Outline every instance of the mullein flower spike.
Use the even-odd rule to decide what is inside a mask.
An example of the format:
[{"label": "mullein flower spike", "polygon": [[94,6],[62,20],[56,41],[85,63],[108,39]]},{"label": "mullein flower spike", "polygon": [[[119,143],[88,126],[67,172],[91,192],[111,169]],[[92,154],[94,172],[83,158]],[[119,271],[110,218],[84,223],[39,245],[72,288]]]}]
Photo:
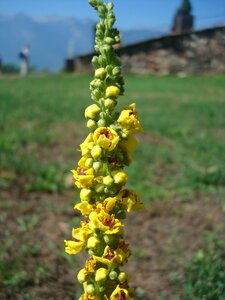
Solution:
[{"label": "mullein flower spike", "polygon": [[100,0],[88,0],[98,13],[100,20],[96,27],[95,49],[98,55],[93,57],[92,62],[95,69],[95,79],[90,82],[91,99],[96,102],[86,108],[85,115],[87,126],[91,131],[85,140],[80,146],[82,156],[76,169],[72,171],[75,180],[75,184],[80,190],[80,202],[73,207],[80,211],[84,218],[80,227],[72,230],[72,240],[65,242],[66,252],[70,254],[78,254],[83,248],[90,255],[85,264],[84,268],[80,270],[77,276],[78,281],[83,284],[84,292],[79,300],[117,300],[132,299],[132,290],[129,286],[127,274],[121,268],[129,257],[131,252],[127,243],[125,243],[122,219],[126,217],[127,213],[143,208],[143,204],[135,191],[123,188],[129,178],[123,167],[130,164],[132,159],[132,154],[136,147],[137,143],[134,133],[142,131],[134,103],[126,107],[119,113],[114,111],[118,97],[124,93],[124,82],[121,73],[120,61],[114,50],[114,46],[120,42],[120,35],[117,29],[113,28],[115,21],[115,16],[112,10],[114,6],[111,2],[107,4]]}]

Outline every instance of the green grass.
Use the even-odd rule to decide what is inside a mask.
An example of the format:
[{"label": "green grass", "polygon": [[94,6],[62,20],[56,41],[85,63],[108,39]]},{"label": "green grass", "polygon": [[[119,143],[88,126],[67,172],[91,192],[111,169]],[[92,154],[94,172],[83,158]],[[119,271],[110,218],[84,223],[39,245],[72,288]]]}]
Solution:
[{"label": "green grass", "polygon": [[180,290],[179,295],[183,300],[193,300],[191,299],[200,300],[204,299],[209,300],[223,300],[225,293],[225,271],[224,267],[225,261],[225,253],[224,242],[215,237],[213,233],[210,233],[203,249],[200,249],[193,258],[193,259],[187,262],[184,274],[184,277],[182,281],[178,280],[177,283]]},{"label": "green grass", "polygon": [[[183,199],[190,198],[198,190],[208,193],[221,194],[225,183],[225,143],[224,139],[225,131],[225,86],[223,77],[189,77],[185,78],[167,77],[126,76],[126,96],[121,98],[119,106],[127,105],[132,102],[136,102],[140,117],[145,133],[139,137],[140,143],[134,157],[133,165],[129,168],[130,179],[129,184],[140,192],[144,200],[169,199],[176,197]],[[29,191],[62,192],[65,188],[64,179],[67,173],[74,166],[79,154],[74,151],[87,133],[83,112],[86,106],[91,103],[89,88],[90,76],[74,76],[62,75],[58,76],[21,78],[6,78],[0,80],[0,149],[0,164],[2,172],[0,179],[0,186],[8,187],[16,182]]]}]

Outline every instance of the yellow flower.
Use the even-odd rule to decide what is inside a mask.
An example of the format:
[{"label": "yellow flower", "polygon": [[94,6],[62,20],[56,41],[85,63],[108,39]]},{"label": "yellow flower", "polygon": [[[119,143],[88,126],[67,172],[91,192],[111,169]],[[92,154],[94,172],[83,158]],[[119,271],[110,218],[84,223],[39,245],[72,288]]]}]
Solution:
[{"label": "yellow flower", "polygon": [[131,300],[134,298],[131,298],[127,289],[123,288],[122,288],[118,285],[111,295],[110,298],[110,300]]},{"label": "yellow flower", "polygon": [[97,282],[101,281],[106,280],[108,274],[108,270],[104,268],[100,268],[96,271],[95,276],[95,281]]},{"label": "yellow flower", "polygon": [[127,181],[128,177],[126,172],[124,170],[120,169],[118,170],[112,171],[112,173],[111,173],[113,177],[115,183],[120,185],[124,185]]},{"label": "yellow flower", "polygon": [[93,139],[93,135],[94,134],[90,133],[82,144],[80,144],[81,152],[82,152],[82,156],[86,155],[90,155],[90,152],[94,145]]},{"label": "yellow flower", "polygon": [[144,208],[143,203],[142,203],[140,198],[136,192],[132,190],[128,189],[125,189],[120,192],[119,197],[120,197],[123,204],[125,205],[128,212],[132,212],[137,210],[142,209]]},{"label": "yellow flower", "polygon": [[89,218],[90,220],[89,225],[90,229],[94,231],[94,230],[98,229],[102,231],[106,234],[114,234],[118,233],[122,231],[123,224],[117,219],[115,219],[114,215],[111,215],[107,213],[103,210],[102,210],[99,212],[94,211],[90,213]]},{"label": "yellow flower", "polygon": [[83,243],[87,243],[86,242],[88,238],[88,237],[92,231],[91,230],[89,227],[89,224],[85,222],[81,222],[81,227],[78,228],[74,228],[72,231],[72,235],[74,239],[78,241],[82,241]]},{"label": "yellow flower", "polygon": [[85,111],[85,118],[95,119],[99,116],[100,110],[101,109],[97,106],[99,105],[93,104],[89,106],[88,106]]},{"label": "yellow flower", "polygon": [[90,229],[88,223],[84,222],[81,222],[81,227],[77,228],[74,228],[72,231],[72,236],[74,240],[72,241],[64,241],[65,243],[66,248],[65,251],[69,254],[76,254],[80,252],[85,244],[86,244],[88,237],[92,231]]},{"label": "yellow flower", "polygon": [[120,93],[120,89],[116,86],[109,86],[108,88],[107,86],[106,93],[106,97],[109,97],[110,99],[110,97],[114,98],[118,97]]},{"label": "yellow flower", "polygon": [[83,216],[87,216],[93,209],[92,205],[91,205],[86,201],[82,201],[84,202],[79,203],[74,206],[74,209],[76,209],[80,211]]},{"label": "yellow flower", "polygon": [[86,262],[85,265],[85,269],[87,272],[87,274],[91,274],[95,272],[97,262],[95,258],[94,257],[90,257]]},{"label": "yellow flower", "polygon": [[126,139],[122,140],[119,145],[120,147],[120,149],[124,156],[124,162],[127,166],[128,165],[131,163],[132,155],[134,151],[135,150],[137,145],[137,141],[135,137],[133,135],[129,134]]},{"label": "yellow flower", "polygon": [[104,264],[110,267],[116,267],[123,264],[128,258],[130,255],[130,251],[127,244],[125,244],[122,240],[119,244],[119,247],[115,250],[111,248],[108,246],[106,246],[103,254],[101,257],[95,256],[92,257],[96,260],[96,261]]},{"label": "yellow flower", "polygon": [[105,211],[109,213],[115,206],[118,200],[116,197],[109,197],[105,199],[103,203],[103,205],[105,209]]},{"label": "yellow flower", "polygon": [[79,253],[82,249],[84,244],[82,241],[70,241],[64,240],[65,244],[65,251],[69,254],[75,254]]},{"label": "yellow flower", "polygon": [[123,128],[125,133],[127,134],[137,132],[142,132],[143,130],[140,124],[138,117],[136,110],[135,112],[136,107],[135,103],[132,104],[127,107],[128,108],[123,109],[117,121]]},{"label": "yellow flower", "polygon": [[95,130],[93,136],[94,143],[105,149],[111,151],[116,147],[118,142],[119,142],[119,137],[116,131],[111,128],[107,127],[99,127],[99,128]]},{"label": "yellow flower", "polygon": [[89,169],[85,168],[79,167],[75,170],[72,170],[73,176],[75,180],[75,183],[78,188],[86,188],[90,186],[91,185],[94,178],[94,169],[92,168]]}]

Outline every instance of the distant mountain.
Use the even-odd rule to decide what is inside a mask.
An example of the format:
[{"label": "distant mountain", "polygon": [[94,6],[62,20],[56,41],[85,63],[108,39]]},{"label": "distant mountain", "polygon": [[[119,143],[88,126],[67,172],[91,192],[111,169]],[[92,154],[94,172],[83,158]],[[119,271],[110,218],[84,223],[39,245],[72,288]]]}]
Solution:
[{"label": "distant mountain", "polygon": [[[36,19],[23,14],[18,14],[14,15],[0,15],[0,58],[7,63],[19,64],[19,59],[18,54],[23,45],[30,44],[30,57],[31,65],[34,65],[38,69],[48,69],[52,71],[57,71],[63,67],[65,58],[93,51],[93,39],[94,41],[93,31],[94,21],[90,20],[78,20],[74,18],[50,16]],[[132,30],[122,31],[123,45],[133,43],[162,34],[162,32],[153,32],[147,29],[141,30]]]}]

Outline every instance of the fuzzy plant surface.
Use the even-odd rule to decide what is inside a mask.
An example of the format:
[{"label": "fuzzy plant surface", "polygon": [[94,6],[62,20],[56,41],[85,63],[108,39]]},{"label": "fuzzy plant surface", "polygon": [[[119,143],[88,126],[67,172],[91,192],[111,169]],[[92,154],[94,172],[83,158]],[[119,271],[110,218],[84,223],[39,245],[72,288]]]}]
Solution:
[{"label": "fuzzy plant surface", "polygon": [[125,188],[128,178],[124,167],[130,165],[133,153],[137,145],[137,141],[134,134],[142,131],[134,102],[120,111],[115,110],[119,96],[124,95],[124,81],[121,72],[121,63],[115,52],[115,45],[120,44],[120,35],[117,29],[113,27],[116,18],[112,11],[113,3],[106,3],[102,0],[89,0],[90,5],[97,11],[100,20],[96,27],[95,49],[97,54],[91,61],[95,69],[95,79],[90,83],[91,97],[94,103],[86,108],[85,115],[90,132],[80,147],[82,156],[76,169],[72,170],[76,185],[80,190],[80,202],[76,204],[74,208],[80,211],[83,217],[80,227],[72,229],[72,240],[65,240],[65,249],[68,254],[76,254],[83,250],[87,251],[87,259],[84,267],[78,272],[77,279],[83,286],[84,291],[79,300],[118,300],[133,299],[133,289],[129,287],[128,275],[121,269],[127,261],[131,253],[128,245],[124,239],[123,221],[130,212],[144,208],[140,198],[134,190]]}]

